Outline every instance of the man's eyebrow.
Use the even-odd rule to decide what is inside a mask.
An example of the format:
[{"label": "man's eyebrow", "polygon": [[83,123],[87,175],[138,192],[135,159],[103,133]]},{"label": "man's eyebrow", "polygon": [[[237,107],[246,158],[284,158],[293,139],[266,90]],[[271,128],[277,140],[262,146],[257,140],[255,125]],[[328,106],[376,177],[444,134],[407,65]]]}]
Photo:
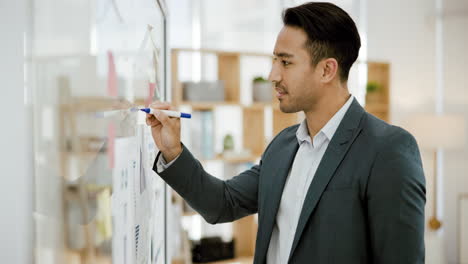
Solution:
[{"label": "man's eyebrow", "polygon": [[285,52],[281,52],[277,53],[273,52],[273,53],[276,57],[291,58],[295,56],[293,55]]}]

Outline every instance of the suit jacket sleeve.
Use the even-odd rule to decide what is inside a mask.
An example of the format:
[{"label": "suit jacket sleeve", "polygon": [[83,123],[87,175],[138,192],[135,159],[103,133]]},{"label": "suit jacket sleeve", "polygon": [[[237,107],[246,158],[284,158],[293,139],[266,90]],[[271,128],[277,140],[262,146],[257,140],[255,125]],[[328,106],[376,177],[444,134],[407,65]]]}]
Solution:
[{"label": "suit jacket sleeve", "polygon": [[425,220],[424,216],[425,196],[425,180],[419,151],[415,140],[410,134],[403,130],[398,128],[397,132],[392,136],[386,139],[386,143],[377,155],[368,180],[367,191],[368,220],[370,231],[370,239],[373,259],[372,263],[424,263],[425,250],[424,245],[424,232]]},{"label": "suit jacket sleeve", "polygon": [[[251,214],[256,213],[258,209],[258,202],[257,197],[259,176],[261,163],[227,181],[221,180],[207,173],[202,166],[192,155],[187,148],[183,145],[183,151],[174,163],[162,172],[158,173],[155,163],[153,170],[157,172],[164,181],[168,184],[187,201],[189,205],[193,208],[208,222],[212,224],[219,223],[230,222]],[[160,152],[155,161],[159,159]]]}]

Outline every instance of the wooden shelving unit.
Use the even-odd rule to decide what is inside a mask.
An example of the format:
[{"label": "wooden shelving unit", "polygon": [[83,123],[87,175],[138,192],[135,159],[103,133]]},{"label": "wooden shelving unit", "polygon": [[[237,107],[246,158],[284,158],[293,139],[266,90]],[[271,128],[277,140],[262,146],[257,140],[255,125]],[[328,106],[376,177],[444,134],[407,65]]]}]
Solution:
[{"label": "wooden shelving unit", "polygon": [[390,70],[390,66],[388,63],[378,62],[367,62],[368,74],[368,83],[372,82],[378,84],[378,90],[374,92],[366,94],[366,105],[365,107],[366,111],[387,122],[391,121],[390,120],[390,99],[389,90]]},{"label": "wooden shelving unit", "polygon": [[213,111],[215,108],[225,106],[240,106],[240,104],[236,102],[227,102],[229,101],[223,102],[191,102],[183,101],[178,105],[187,105],[191,107],[193,111]]},{"label": "wooden shelving unit", "polygon": [[[171,64],[172,96],[172,101],[175,106],[187,106],[191,107],[192,111],[215,111],[218,107],[229,106],[235,106],[241,108],[242,114],[242,127],[238,128],[242,131],[243,139],[242,146],[252,154],[236,158],[224,157],[219,154],[213,159],[201,161],[209,161],[216,160],[227,164],[238,163],[253,162],[259,159],[265,148],[268,142],[265,136],[267,129],[272,129],[271,134],[274,136],[280,131],[288,126],[295,124],[299,122],[299,114],[284,114],[279,109],[274,95],[271,102],[254,102],[250,104],[245,104],[241,102],[241,58],[246,57],[260,57],[272,59],[272,56],[267,54],[243,52],[229,52],[216,50],[196,49],[173,49],[171,53]],[[217,102],[196,102],[183,100],[183,85],[179,78],[179,55],[186,53],[193,53],[203,55],[210,54],[216,56],[217,64],[218,68],[217,73],[218,80],[224,81],[224,100]],[[252,263],[252,257],[254,253],[256,236],[257,224],[254,216],[247,216],[233,223],[233,237],[236,242],[236,247],[235,252],[236,260],[221,261],[216,263]],[[265,127],[265,109],[271,109],[272,113],[272,128]],[[174,200],[181,202],[180,196]],[[266,72],[262,75],[267,76],[269,72]],[[275,90],[271,88],[272,96]]]}]

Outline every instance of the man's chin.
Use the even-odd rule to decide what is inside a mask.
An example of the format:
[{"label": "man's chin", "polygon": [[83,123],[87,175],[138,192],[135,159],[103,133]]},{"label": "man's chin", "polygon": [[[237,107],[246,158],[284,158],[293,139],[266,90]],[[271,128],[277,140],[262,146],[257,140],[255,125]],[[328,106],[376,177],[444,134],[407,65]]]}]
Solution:
[{"label": "man's chin", "polygon": [[294,107],[290,106],[286,104],[284,103],[286,102],[280,101],[279,106],[280,110],[284,113],[295,113],[300,111]]}]

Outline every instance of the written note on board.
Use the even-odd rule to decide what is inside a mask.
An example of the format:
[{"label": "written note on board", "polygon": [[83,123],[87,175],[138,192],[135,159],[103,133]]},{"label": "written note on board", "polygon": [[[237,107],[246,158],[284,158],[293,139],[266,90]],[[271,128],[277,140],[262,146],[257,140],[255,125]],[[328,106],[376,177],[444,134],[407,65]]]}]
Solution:
[{"label": "written note on board", "polygon": [[138,264],[157,263],[164,263],[164,257],[162,253],[164,246],[164,184],[160,178],[156,176],[152,168],[156,153],[156,149],[148,127],[144,125],[138,125],[135,137],[116,138],[114,143],[115,153],[115,166],[113,170],[113,184],[112,207],[114,228],[113,229],[113,255],[114,263],[134,263]]}]

